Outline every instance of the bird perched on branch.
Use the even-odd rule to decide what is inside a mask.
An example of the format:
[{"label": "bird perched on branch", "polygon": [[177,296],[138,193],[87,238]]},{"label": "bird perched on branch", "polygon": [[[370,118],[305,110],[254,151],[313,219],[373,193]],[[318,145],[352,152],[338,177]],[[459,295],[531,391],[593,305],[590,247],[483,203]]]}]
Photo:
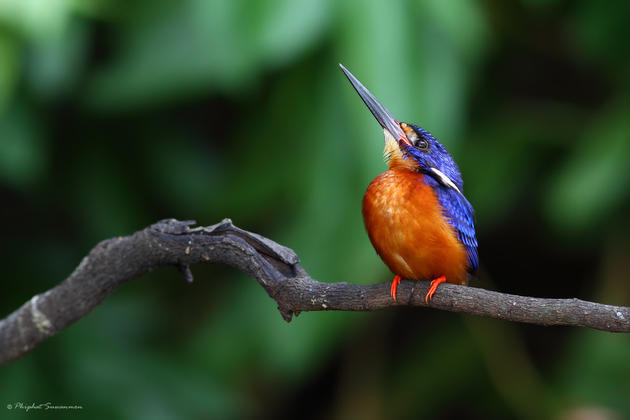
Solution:
[{"label": "bird perched on branch", "polygon": [[463,285],[468,283],[469,275],[478,269],[478,256],[472,206],[463,194],[463,183],[458,166],[445,148],[427,131],[415,125],[397,121],[392,115],[344,66],[339,65],[359,95],[383,129],[385,138],[384,156],[389,168],[373,180],[364,195],[362,212],[367,232],[376,252],[395,275],[391,287],[391,296],[395,301],[397,286],[402,278],[418,280],[433,280],[424,301],[429,301],[441,283],[445,282]]}]

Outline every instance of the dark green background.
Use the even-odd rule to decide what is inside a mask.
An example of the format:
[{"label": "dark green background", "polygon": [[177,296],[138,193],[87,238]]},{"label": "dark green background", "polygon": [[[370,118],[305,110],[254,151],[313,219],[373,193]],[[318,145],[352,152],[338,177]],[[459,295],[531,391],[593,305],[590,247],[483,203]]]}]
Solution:
[{"label": "dark green background", "polygon": [[[262,234],[296,250],[309,274],[322,281],[383,282],[392,276],[373,251],[361,222],[361,197],[371,179],[383,170],[381,130],[336,65],[342,61],[399,119],[426,127],[449,148],[463,171],[467,196],[476,209],[482,271],[474,286],[540,297],[572,297],[630,306],[630,168],[630,3],[623,1],[335,1],[287,0],[260,2],[239,0],[139,1],[6,0],[0,3],[0,195],[2,214],[0,317],[64,279],[99,240],[131,233],[165,217],[193,219],[206,226],[229,216],[239,226]],[[82,405],[81,415],[97,418],[383,418],[387,417],[502,418],[566,417],[581,412],[630,417],[630,336],[571,328],[542,328],[437,311],[405,308],[374,313],[305,313],[287,325],[263,289],[244,275],[224,266],[197,266],[194,283],[188,286],[173,268],[161,270],[120,288],[90,315],[0,371],[0,418],[30,418],[34,413],[4,408],[12,402]]]}]

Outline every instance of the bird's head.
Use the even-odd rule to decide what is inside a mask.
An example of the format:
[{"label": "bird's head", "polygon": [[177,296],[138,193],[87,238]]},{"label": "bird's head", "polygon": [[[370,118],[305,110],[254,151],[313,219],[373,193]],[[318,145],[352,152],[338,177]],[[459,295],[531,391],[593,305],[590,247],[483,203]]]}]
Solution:
[{"label": "bird's head", "polygon": [[459,168],[444,146],[438,142],[432,134],[418,126],[398,121],[393,116],[356,77],[340,64],[341,68],[359,95],[382,127],[384,132],[385,140],[384,156],[390,168],[401,167],[414,171],[423,173],[432,177],[441,184],[461,192],[463,184]]}]

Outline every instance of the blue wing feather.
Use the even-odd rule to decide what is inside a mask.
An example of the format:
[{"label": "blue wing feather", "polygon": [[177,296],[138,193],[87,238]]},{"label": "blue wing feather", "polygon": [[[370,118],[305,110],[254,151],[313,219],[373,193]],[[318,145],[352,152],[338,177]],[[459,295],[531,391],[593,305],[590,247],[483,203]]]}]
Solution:
[{"label": "blue wing feather", "polygon": [[478,246],[474,224],[474,211],[472,206],[464,195],[453,189],[443,185],[432,179],[436,184],[434,187],[444,214],[448,221],[456,230],[457,236],[459,240],[464,246],[467,252],[469,269],[469,272],[474,273],[479,268]]}]

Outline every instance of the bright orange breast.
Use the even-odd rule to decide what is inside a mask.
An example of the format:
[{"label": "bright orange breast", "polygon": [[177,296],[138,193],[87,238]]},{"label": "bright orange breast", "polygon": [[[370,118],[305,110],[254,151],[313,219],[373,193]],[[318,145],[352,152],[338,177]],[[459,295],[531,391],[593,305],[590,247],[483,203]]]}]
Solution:
[{"label": "bright orange breast", "polygon": [[376,177],[368,188],[363,200],[363,215],[366,228],[371,241],[378,254],[389,268],[396,274],[408,279],[431,280],[444,275],[449,283],[467,284],[467,258],[465,249],[456,237],[455,230],[446,220],[442,213],[435,191],[423,181],[425,175],[403,168],[393,168]]}]

